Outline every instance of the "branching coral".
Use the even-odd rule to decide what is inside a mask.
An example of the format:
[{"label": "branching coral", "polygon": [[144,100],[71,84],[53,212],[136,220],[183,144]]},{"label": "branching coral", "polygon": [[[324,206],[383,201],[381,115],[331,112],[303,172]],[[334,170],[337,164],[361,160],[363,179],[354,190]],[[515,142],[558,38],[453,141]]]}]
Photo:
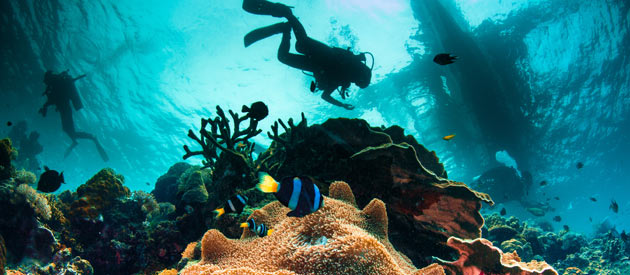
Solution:
[{"label": "branching coral", "polygon": [[[201,126],[199,132],[199,137],[190,129],[187,135],[201,145],[201,151],[191,151],[185,144],[183,149],[187,152],[182,158],[185,159],[197,155],[202,155],[205,159],[203,162],[203,168],[212,167],[219,158],[218,150],[220,150],[241,158],[251,167],[253,167],[253,161],[251,155],[254,145],[247,140],[262,132],[262,130],[257,129],[258,121],[246,115],[241,117],[236,113],[229,109],[229,113],[232,118],[233,128],[230,127],[230,121],[225,115],[224,111],[217,105],[217,116],[213,119],[201,119]],[[249,127],[243,130],[240,129],[240,124],[249,118]],[[210,124],[210,131],[206,128]]]},{"label": "branching coral", "polygon": [[[307,126],[307,121],[303,113],[301,113],[301,120],[296,126],[293,122],[293,120],[291,117],[288,121],[289,128],[280,118],[271,126],[273,134],[269,132],[267,132],[268,137],[273,140],[286,147],[292,147],[296,143],[299,138],[304,138],[304,133]],[[284,129],[284,133],[279,135],[279,125]]]},{"label": "branching coral", "polygon": [[375,198],[362,210],[356,208],[354,196],[345,182],[334,182],[330,188],[330,197],[324,197],[324,206],[319,210],[302,218],[286,217],[288,209],[277,202],[273,202],[254,212],[249,216],[275,230],[273,234],[263,238],[256,237],[248,230],[244,230],[240,240],[227,239],[223,234],[214,229],[206,232],[201,242],[202,259],[198,264],[190,265],[182,271],[182,274],[413,274],[444,274],[442,268],[436,265],[417,270],[406,257],[395,250],[388,240],[387,227],[387,215],[385,203]]}]

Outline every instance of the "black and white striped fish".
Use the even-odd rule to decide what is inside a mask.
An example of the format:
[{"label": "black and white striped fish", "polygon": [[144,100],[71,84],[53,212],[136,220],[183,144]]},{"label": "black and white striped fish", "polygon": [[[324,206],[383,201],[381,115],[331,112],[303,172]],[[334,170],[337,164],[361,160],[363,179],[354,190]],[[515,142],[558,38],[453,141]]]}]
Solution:
[{"label": "black and white striped fish", "polygon": [[323,206],[323,197],[319,189],[310,177],[286,177],[280,182],[278,182],[269,175],[265,173],[259,173],[259,183],[257,186],[262,192],[269,193],[273,193],[279,202],[293,210],[287,213],[287,216],[292,217],[302,217],[318,210]]},{"label": "black and white striped fish", "polygon": [[246,196],[237,194],[229,199],[224,206],[213,211],[217,214],[216,219],[225,213],[235,213],[240,214],[243,210],[245,206],[247,203],[248,199]]},{"label": "black and white striped fish", "polygon": [[255,220],[254,219],[250,219],[245,222],[246,223],[241,223],[240,227],[244,228],[248,228],[252,231],[258,236],[260,237],[264,237],[269,235],[274,231],[273,229],[269,229],[265,224],[256,224]]}]

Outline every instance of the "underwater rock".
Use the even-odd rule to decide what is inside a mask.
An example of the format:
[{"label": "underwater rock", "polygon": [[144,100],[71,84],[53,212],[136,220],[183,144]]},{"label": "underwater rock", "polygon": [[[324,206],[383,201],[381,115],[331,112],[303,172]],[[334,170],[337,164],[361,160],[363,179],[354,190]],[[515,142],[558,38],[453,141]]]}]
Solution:
[{"label": "underwater rock", "polygon": [[485,172],[476,180],[471,183],[471,186],[476,190],[487,193],[492,197],[495,202],[500,203],[515,200],[520,200],[524,195],[529,182],[523,177],[519,176],[517,170],[511,167],[501,166],[489,170]]},{"label": "underwater rock", "polygon": [[[261,209],[254,211],[250,217],[267,225],[275,230],[271,235],[261,238],[254,236],[249,229],[245,229],[239,240],[228,239],[221,233],[214,229],[207,231],[201,241],[201,261],[188,265],[180,274],[208,274],[214,272],[225,274],[444,274],[440,266],[434,265],[418,270],[411,264],[408,258],[396,251],[388,240],[386,205],[380,199],[374,199],[362,210],[356,208],[353,204],[352,194],[345,193],[350,187],[335,187],[348,184],[341,182],[335,182],[330,185],[333,192],[330,197],[324,197],[324,206],[317,211],[302,218],[286,217],[289,210],[277,201],[268,204]],[[308,240],[316,240],[326,236],[326,243]]]},{"label": "underwater rock", "polygon": [[17,155],[17,151],[12,146],[11,140],[8,138],[0,140],[0,181],[8,179],[15,175],[15,169],[11,163],[12,160],[16,159]]},{"label": "underwater rock", "polygon": [[200,170],[196,167],[192,167],[184,173],[180,179],[178,180],[177,195],[180,201],[179,205],[197,205],[206,203],[209,195],[205,184],[206,181],[211,182],[211,178],[212,176],[210,170]]},{"label": "underwater rock", "polygon": [[170,167],[167,172],[167,173],[159,177],[152,192],[155,198],[159,202],[169,202],[173,204],[177,204],[177,200],[178,180],[182,174],[193,165],[183,162],[178,162]]},{"label": "underwater rock", "polygon": [[481,238],[473,240],[464,240],[454,237],[448,238],[448,245],[456,249],[461,255],[459,259],[451,262],[441,260],[437,260],[445,269],[453,274],[483,274],[512,275],[559,275],[556,271],[545,262],[539,262],[535,260],[528,263],[523,263],[516,252],[508,253],[503,253],[500,249],[493,247],[491,242],[485,239]]},{"label": "underwater rock", "polygon": [[117,199],[123,197],[128,197],[130,193],[129,189],[123,185],[124,183],[124,178],[121,174],[116,174],[114,170],[110,168],[105,168],[100,171],[84,184],[83,184],[78,187],[76,192],[79,197],[86,197],[90,205],[100,212],[103,210],[108,208]]},{"label": "underwater rock", "polygon": [[491,227],[488,231],[488,235],[490,240],[495,241],[498,243],[502,243],[503,242],[511,239],[516,236],[518,232],[512,228],[508,226],[502,225],[498,226]]},{"label": "underwater rock", "polygon": [[[298,175],[310,175],[325,185],[320,187],[324,194],[328,188],[325,183],[337,180],[342,180],[350,184],[355,194],[358,205],[365,205],[374,197],[379,198],[389,205],[388,212],[390,219],[391,241],[417,264],[428,264],[424,259],[429,256],[442,256],[446,257],[454,251],[445,244],[448,237],[476,238],[480,237],[483,220],[479,212],[482,200],[492,205],[492,201],[488,195],[474,191],[464,184],[439,177],[429,167],[444,175],[443,166],[434,154],[430,152],[409,137],[404,137],[401,127],[391,127],[385,130],[370,127],[365,120],[338,118],[308,127],[303,123],[291,127],[287,133],[270,135],[274,141],[268,150],[261,155],[262,163],[261,171],[266,171],[275,178]],[[421,148],[422,155],[416,151],[416,147]],[[395,144],[393,140],[405,142]],[[433,255],[424,254],[431,250]],[[390,137],[387,133],[391,133],[395,138]]]}]

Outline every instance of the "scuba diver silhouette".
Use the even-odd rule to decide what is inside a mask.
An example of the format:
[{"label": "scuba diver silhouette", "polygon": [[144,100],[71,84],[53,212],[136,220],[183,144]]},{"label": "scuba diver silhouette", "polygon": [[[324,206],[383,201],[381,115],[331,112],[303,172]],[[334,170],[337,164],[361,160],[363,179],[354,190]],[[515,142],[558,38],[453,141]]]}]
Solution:
[{"label": "scuba diver silhouette", "polygon": [[45,117],[49,106],[54,105],[59,113],[61,118],[62,128],[65,133],[72,139],[73,144],[65,151],[64,158],[68,156],[74,147],[78,145],[77,139],[89,139],[93,141],[103,161],[108,161],[109,159],[105,151],[94,135],[84,132],[76,131],[72,113],[71,102],[76,111],[80,110],[83,106],[74,82],[86,76],[85,74],[74,78],[69,75],[67,70],[59,74],[55,74],[49,70],[45,73],[44,82],[47,86],[45,91],[42,95],[47,95],[47,100],[44,105],[40,108],[39,113]]},{"label": "scuba diver silhouette", "polygon": [[[316,82],[311,82],[310,92],[315,92],[316,88],[322,90],[322,99],[332,104],[350,110],[354,109],[353,105],[341,103],[330,95],[338,88],[342,100],[348,96],[347,90],[352,82],[360,88],[366,88],[370,83],[374,61],[373,57],[370,53],[366,52],[355,55],[350,50],[329,46],[308,36],[303,26],[293,14],[290,7],[280,3],[275,3],[264,0],[244,0],[242,8],[246,11],[253,14],[287,18],[288,22],[279,23],[253,30],[245,36],[244,41],[245,47],[272,35],[282,33],[282,40],[279,46],[277,56],[279,61],[289,66],[306,71],[312,72]],[[290,45],[291,29],[296,37],[295,49],[301,54],[289,53]],[[372,69],[366,65],[366,53],[372,57]]]}]

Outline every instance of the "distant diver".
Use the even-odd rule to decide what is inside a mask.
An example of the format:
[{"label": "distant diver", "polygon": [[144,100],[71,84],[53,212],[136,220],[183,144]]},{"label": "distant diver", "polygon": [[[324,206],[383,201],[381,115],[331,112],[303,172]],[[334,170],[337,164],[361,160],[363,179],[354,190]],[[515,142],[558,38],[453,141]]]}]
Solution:
[{"label": "distant diver", "polygon": [[[245,36],[244,41],[245,47],[272,35],[282,33],[282,38],[277,55],[279,61],[289,66],[305,71],[312,72],[316,82],[311,83],[310,89],[312,93],[318,89],[323,91],[321,98],[334,105],[350,110],[354,109],[353,105],[343,103],[335,99],[331,95],[335,90],[339,90],[341,98],[345,99],[348,95],[347,90],[352,82],[361,88],[366,88],[370,84],[374,62],[373,56],[369,53],[365,52],[355,55],[350,50],[329,46],[308,36],[303,26],[293,14],[290,7],[280,3],[275,3],[263,0],[244,0],[242,8],[246,11],[253,14],[287,18],[288,22],[279,23],[253,30]],[[290,45],[291,29],[296,37],[296,49],[300,54],[289,53]],[[367,67],[366,54],[372,56],[372,68]]]},{"label": "distant diver", "polygon": [[454,63],[455,61],[458,57],[456,56],[452,56],[451,54],[445,53],[440,53],[435,56],[433,60],[436,63],[440,65],[446,65]]},{"label": "distant diver", "polygon": [[56,109],[59,113],[61,118],[62,126],[63,131],[71,138],[73,143],[65,152],[64,157],[68,156],[74,147],[78,145],[77,139],[89,139],[93,141],[103,161],[108,161],[109,159],[105,151],[94,135],[84,132],[76,131],[72,113],[71,102],[76,111],[80,110],[83,106],[74,82],[86,76],[85,74],[74,78],[69,75],[67,70],[58,74],[54,74],[50,69],[45,73],[44,82],[47,86],[43,95],[47,95],[47,100],[43,106],[38,112],[45,117],[47,113],[47,108],[52,105],[55,105]]}]

